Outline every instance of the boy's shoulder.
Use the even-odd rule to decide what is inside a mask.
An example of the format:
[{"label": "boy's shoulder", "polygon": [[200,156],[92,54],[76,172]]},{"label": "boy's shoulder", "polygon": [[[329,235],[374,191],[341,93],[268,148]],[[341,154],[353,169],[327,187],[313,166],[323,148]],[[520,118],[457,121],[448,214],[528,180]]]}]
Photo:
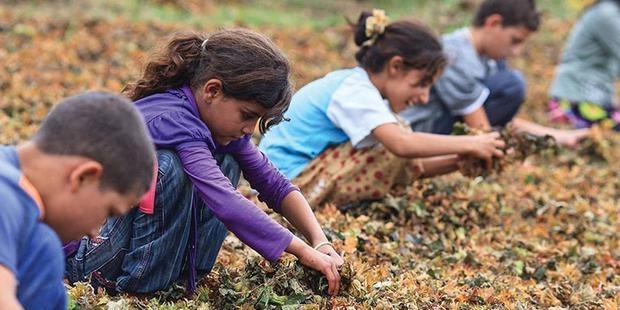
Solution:
[{"label": "boy's shoulder", "polygon": [[8,163],[14,166],[19,166],[19,161],[16,147],[11,145],[0,145],[0,162],[3,162]]},{"label": "boy's shoulder", "polygon": [[[0,264],[11,270],[18,282],[17,293],[20,301],[25,308],[40,309],[47,307],[55,307],[64,305],[64,288],[62,281],[64,256],[62,254],[62,244],[58,237],[51,227],[40,221],[40,212],[35,202],[20,185],[21,173],[16,167],[0,159],[0,197],[2,197],[2,206],[0,210],[0,225],[3,229],[0,233]],[[40,291],[36,291],[32,288],[40,288]]]},{"label": "boy's shoulder", "polygon": [[21,171],[17,152],[15,146],[0,146],[0,197],[2,197],[3,205],[2,210],[5,215],[26,221],[33,218],[36,219],[39,215],[39,211],[35,201],[27,192],[25,188],[23,175]]},{"label": "boy's shoulder", "polygon": [[472,51],[474,51],[473,46],[471,39],[471,35],[470,31],[467,27],[463,27],[446,34],[442,35],[442,44],[445,52],[449,58],[464,54],[471,54]]},{"label": "boy's shoulder", "polygon": [[462,45],[471,45],[470,29],[466,27],[462,27],[451,32],[443,34],[441,39],[444,45],[451,47]]},{"label": "boy's shoulder", "polygon": [[[0,226],[9,227],[9,225],[17,228],[20,232],[25,234],[32,233],[39,222],[40,212],[36,202],[30,195],[24,183],[23,175],[17,166],[0,157],[0,197],[2,197],[2,207],[0,210]],[[53,240],[51,240],[53,244],[57,243],[55,234],[49,229],[42,231],[44,235],[50,235]],[[21,238],[25,236],[18,236]]]},{"label": "boy's shoulder", "polygon": [[0,146],[0,197],[3,197],[4,202],[6,203],[6,199],[16,199],[21,191],[19,184],[21,173],[15,152],[14,147],[4,146]]},{"label": "boy's shoulder", "polygon": [[471,41],[471,31],[466,27],[464,27],[442,36],[443,45],[449,64],[444,73],[448,74],[452,72],[461,78],[467,77],[474,78],[483,78],[486,73],[486,67],[485,63],[486,59],[479,56]]},{"label": "boy's shoulder", "polygon": [[34,202],[24,191],[20,184],[21,176],[21,171],[14,165],[0,158],[0,197],[2,197],[3,202],[2,213],[18,219],[25,219],[32,217],[36,218],[38,214],[33,214],[37,212],[37,208],[31,208],[31,206]]}]

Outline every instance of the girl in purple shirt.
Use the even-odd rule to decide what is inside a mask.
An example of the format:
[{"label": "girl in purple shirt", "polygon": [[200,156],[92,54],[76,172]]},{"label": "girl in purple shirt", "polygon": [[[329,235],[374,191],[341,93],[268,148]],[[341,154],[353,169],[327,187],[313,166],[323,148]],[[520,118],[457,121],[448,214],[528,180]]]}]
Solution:
[{"label": "girl in purple shirt", "polygon": [[[187,278],[189,291],[195,288],[196,277],[210,272],[228,229],[238,238],[270,261],[277,261],[285,251],[294,255],[305,265],[323,273],[329,282],[329,294],[337,294],[340,284],[338,268],[343,262],[325,236],[305,199],[253,144],[250,138],[258,122],[261,133],[281,121],[290,101],[292,90],[289,80],[290,68],[288,61],[278,48],[265,36],[246,30],[237,29],[219,31],[209,36],[198,33],[178,33],[148,60],[142,76],[126,88],[126,93],[139,108],[158,151],[158,175],[154,190],[154,203],[144,202],[127,216],[109,219],[96,239],[83,237],[76,252],[68,257],[66,274],[70,281],[83,281],[89,277],[94,286],[114,291],[143,293],[166,289],[176,281]],[[296,237],[235,190],[240,172],[259,193],[259,199],[286,218],[305,237],[309,244]]]}]

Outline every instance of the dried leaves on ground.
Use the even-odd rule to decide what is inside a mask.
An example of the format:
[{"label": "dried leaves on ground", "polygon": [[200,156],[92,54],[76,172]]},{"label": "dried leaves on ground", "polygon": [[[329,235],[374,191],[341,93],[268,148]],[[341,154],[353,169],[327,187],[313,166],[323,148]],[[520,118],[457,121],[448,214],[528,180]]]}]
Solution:
[{"label": "dried leaves on ground", "polygon": [[[504,132],[503,136],[513,148],[512,158],[495,167],[501,174],[473,169],[469,178],[458,174],[414,182],[410,187],[396,191],[384,199],[345,209],[329,204],[317,208],[316,213],[328,236],[344,254],[343,289],[339,296],[331,298],[325,295],[325,278],[300,266],[289,254],[277,265],[270,265],[232,236],[226,239],[214,271],[203,279],[195,295],[186,297],[183,282],[153,296],[106,295],[83,283],[68,287],[71,309],[330,309],[618,309],[620,302],[620,168],[620,137],[616,134],[599,129],[576,150],[557,149],[550,140]],[[20,142],[31,135],[51,106],[61,98],[86,89],[101,89],[116,91],[137,75],[147,51],[166,35],[177,30],[189,29],[187,25],[132,21],[121,18],[92,18],[75,16],[69,19],[19,14],[6,5],[0,7],[0,130],[0,143]],[[317,32],[301,27],[297,29],[259,29],[272,37],[292,59],[298,86],[342,66],[352,65],[354,48],[344,25]],[[555,61],[572,21],[550,15],[539,32],[529,42],[523,57],[514,61],[514,65],[523,70],[529,82],[528,99],[521,112],[533,120],[544,122],[544,104]]]}]

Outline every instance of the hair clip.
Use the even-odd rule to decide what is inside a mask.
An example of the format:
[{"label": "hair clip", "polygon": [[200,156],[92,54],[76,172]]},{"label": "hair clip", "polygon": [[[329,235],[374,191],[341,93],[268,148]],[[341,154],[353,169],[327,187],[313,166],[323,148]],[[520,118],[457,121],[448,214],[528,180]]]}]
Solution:
[{"label": "hair clip", "polygon": [[389,22],[389,18],[385,14],[384,10],[377,9],[373,9],[372,15],[366,19],[365,26],[365,34],[369,39],[364,42],[362,46],[370,46],[375,42],[379,35],[383,34]]},{"label": "hair clip", "polygon": [[206,45],[208,40],[208,38],[207,38],[202,42],[201,47],[203,50],[206,49]]}]

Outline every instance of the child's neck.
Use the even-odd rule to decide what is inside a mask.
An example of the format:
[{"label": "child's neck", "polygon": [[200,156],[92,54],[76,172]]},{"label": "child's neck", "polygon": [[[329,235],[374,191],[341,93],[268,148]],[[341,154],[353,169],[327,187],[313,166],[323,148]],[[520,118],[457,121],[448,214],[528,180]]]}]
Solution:
[{"label": "child's neck", "polygon": [[468,28],[470,35],[470,39],[472,44],[478,55],[479,55],[483,56],[484,54],[483,41],[484,43],[484,29],[472,26]]},{"label": "child's neck", "polygon": [[387,74],[384,70],[378,73],[373,73],[366,69],[364,69],[367,73],[371,82],[377,89],[383,98],[385,98],[385,86],[387,79]]},{"label": "child's neck", "polygon": [[57,170],[61,169],[62,163],[59,163],[55,158],[55,156],[51,156],[44,153],[32,142],[28,142],[18,146],[17,151],[22,175],[32,184],[39,194],[44,204],[50,194],[60,189],[55,186],[56,176],[59,174]]}]

